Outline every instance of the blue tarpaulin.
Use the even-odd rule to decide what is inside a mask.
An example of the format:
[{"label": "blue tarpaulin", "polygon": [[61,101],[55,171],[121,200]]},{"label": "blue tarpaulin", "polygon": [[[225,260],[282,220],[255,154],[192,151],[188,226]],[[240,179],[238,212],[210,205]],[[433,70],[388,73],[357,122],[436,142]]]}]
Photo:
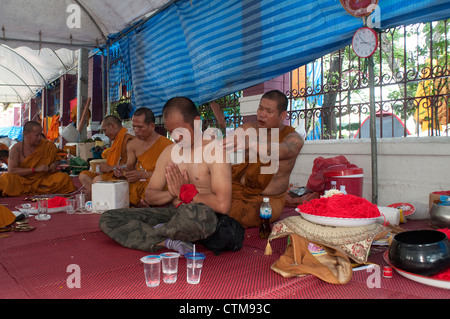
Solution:
[{"label": "blue tarpaulin", "polygon": [[[132,103],[134,108],[145,106],[151,108],[156,115],[160,115],[164,103],[170,98],[176,96],[188,96],[198,105],[274,78],[312,61],[326,54],[350,44],[354,32],[363,25],[363,20],[352,16],[345,11],[339,0],[194,0],[179,0],[134,31],[123,37],[118,34],[111,36],[111,41],[118,41],[122,51],[124,64],[128,71],[133,86]],[[406,24],[434,21],[450,17],[450,1],[446,0],[379,0],[380,30]]]},{"label": "blue tarpaulin", "polygon": [[23,132],[23,128],[21,127],[16,127],[12,126],[14,127],[0,127],[0,138],[3,137],[8,137],[12,139],[20,141],[22,140]]}]

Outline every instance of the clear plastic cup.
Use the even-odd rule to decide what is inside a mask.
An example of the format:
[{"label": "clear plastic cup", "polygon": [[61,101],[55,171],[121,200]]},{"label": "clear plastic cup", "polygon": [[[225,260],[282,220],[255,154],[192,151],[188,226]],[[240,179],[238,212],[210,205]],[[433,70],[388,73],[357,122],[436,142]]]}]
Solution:
[{"label": "clear plastic cup", "polygon": [[67,214],[74,214],[76,209],[76,199],[66,199],[66,207]]},{"label": "clear plastic cup", "polygon": [[85,194],[83,193],[81,193],[76,195],[76,199],[78,210],[82,212],[85,212]]},{"label": "clear plastic cup", "polygon": [[169,283],[167,284],[175,283],[177,279],[178,266],[178,262],[180,255],[179,253],[169,252],[167,253],[160,254],[161,258],[163,279],[164,283]]},{"label": "clear plastic cup", "polygon": [[187,282],[190,284],[198,284],[200,281],[203,264],[206,256],[202,253],[189,253],[185,255],[185,256],[187,263]]},{"label": "clear plastic cup", "polygon": [[45,221],[49,220],[51,219],[51,215],[48,214],[48,201],[46,200],[39,200],[38,203],[38,214],[35,218],[36,220]]},{"label": "clear plastic cup", "polygon": [[149,287],[155,287],[159,286],[160,282],[161,262],[161,257],[158,255],[150,255],[143,257],[140,259],[144,266],[144,270],[146,285]]}]

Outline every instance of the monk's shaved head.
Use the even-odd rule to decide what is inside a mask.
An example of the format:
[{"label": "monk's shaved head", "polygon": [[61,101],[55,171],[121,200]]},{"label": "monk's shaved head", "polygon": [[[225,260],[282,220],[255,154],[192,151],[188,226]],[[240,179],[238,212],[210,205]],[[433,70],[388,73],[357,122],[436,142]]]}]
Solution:
[{"label": "monk's shaved head", "polygon": [[175,97],[167,101],[163,109],[163,117],[165,118],[169,117],[172,112],[179,112],[183,117],[185,123],[189,123],[194,128],[194,122],[195,118],[200,116],[197,108],[193,101],[188,98],[184,97]]},{"label": "monk's shaved head", "polygon": [[35,121],[30,121],[26,122],[23,128],[23,132],[26,133],[33,131],[35,128],[39,128],[42,129],[42,127],[40,123]]},{"label": "monk's shaved head", "polygon": [[103,123],[104,125],[108,125],[113,123],[120,127],[122,126],[121,120],[115,116],[113,115],[109,115],[104,118]]}]

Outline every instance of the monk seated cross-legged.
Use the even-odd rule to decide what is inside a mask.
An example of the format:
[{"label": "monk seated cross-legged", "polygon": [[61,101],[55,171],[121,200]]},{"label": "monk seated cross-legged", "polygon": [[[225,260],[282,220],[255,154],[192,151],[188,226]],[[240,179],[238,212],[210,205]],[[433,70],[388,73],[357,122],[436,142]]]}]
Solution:
[{"label": "monk seated cross-legged", "polygon": [[[278,221],[283,211],[285,203],[285,196],[288,189],[290,175],[304,143],[303,138],[297,133],[293,127],[284,124],[287,113],[288,100],[284,94],[276,89],[265,93],[262,97],[257,112],[257,121],[245,123],[240,127],[243,132],[254,132],[259,143],[251,143],[247,142],[239,143],[237,137],[237,132],[226,139],[224,145],[226,149],[237,150],[244,150],[246,155],[245,162],[232,166],[232,202],[230,212],[230,216],[240,222],[244,228],[260,226],[259,209],[264,197],[269,197],[272,210],[271,222]],[[277,136],[279,140],[271,140]]]},{"label": "monk seated cross-legged", "polygon": [[56,171],[60,161],[55,144],[43,137],[42,128],[39,122],[30,121],[24,124],[23,133],[23,141],[17,143],[10,149],[8,160],[8,172],[0,175],[0,194],[5,197],[9,196],[13,197],[27,195],[60,194],[66,194],[75,191],[76,188],[68,174]]},{"label": "monk seated cross-legged", "polygon": [[112,145],[109,149],[105,150],[101,157],[106,157],[106,163],[101,163],[99,166],[100,173],[88,171],[82,171],[79,175],[79,180],[83,186],[87,201],[91,199],[92,184],[99,181],[110,181],[123,179],[122,174],[118,175],[118,168],[126,163],[127,157],[127,144],[135,137],[128,133],[126,128],[123,127],[120,119],[113,115],[108,115],[102,122],[102,129],[105,135],[109,138]]},{"label": "monk seated cross-legged", "polygon": [[156,165],[157,160],[165,148],[173,143],[171,140],[155,132],[155,117],[151,109],[143,107],[136,110],[132,117],[133,128],[136,138],[130,141],[127,145],[127,156],[126,167],[117,169],[116,176],[125,177],[129,183],[129,191],[130,205],[135,207],[148,206],[145,202],[145,192]]}]

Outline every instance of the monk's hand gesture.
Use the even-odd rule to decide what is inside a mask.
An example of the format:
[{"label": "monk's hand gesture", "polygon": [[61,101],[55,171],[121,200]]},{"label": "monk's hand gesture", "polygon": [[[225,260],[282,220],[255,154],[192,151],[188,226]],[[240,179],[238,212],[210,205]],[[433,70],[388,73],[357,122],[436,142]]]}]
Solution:
[{"label": "monk's hand gesture", "polygon": [[241,128],[237,128],[234,133],[230,135],[223,139],[223,147],[226,151],[227,153],[231,153],[235,152],[239,150],[248,150],[249,145],[248,136],[242,133],[243,129]]},{"label": "monk's hand gesture", "polygon": [[36,167],[35,171],[38,172],[48,172],[49,170],[49,166],[48,166],[44,164],[41,165]]},{"label": "monk's hand gesture", "polygon": [[117,166],[115,168],[114,166],[113,175],[116,177],[121,178],[125,176],[125,172],[124,171],[126,168],[127,167]]},{"label": "monk's hand gesture", "polygon": [[48,172],[53,173],[55,173],[56,172],[58,167],[60,163],[58,162],[54,162],[50,164],[48,168]]},{"label": "monk's hand gesture", "polygon": [[101,173],[108,173],[113,171],[114,170],[114,166],[111,166],[105,163],[100,163],[99,165],[99,169]]},{"label": "monk's hand gesture", "polygon": [[139,181],[142,177],[141,171],[135,170],[131,170],[133,171],[129,171],[123,172],[123,174],[130,183],[134,182]]},{"label": "monk's hand gesture", "polygon": [[165,175],[167,183],[168,190],[171,195],[175,198],[179,198],[180,190],[182,185],[190,183],[189,182],[189,180],[188,175],[186,170],[183,170],[183,172],[179,169],[178,165],[171,163],[166,166],[166,173]]}]

